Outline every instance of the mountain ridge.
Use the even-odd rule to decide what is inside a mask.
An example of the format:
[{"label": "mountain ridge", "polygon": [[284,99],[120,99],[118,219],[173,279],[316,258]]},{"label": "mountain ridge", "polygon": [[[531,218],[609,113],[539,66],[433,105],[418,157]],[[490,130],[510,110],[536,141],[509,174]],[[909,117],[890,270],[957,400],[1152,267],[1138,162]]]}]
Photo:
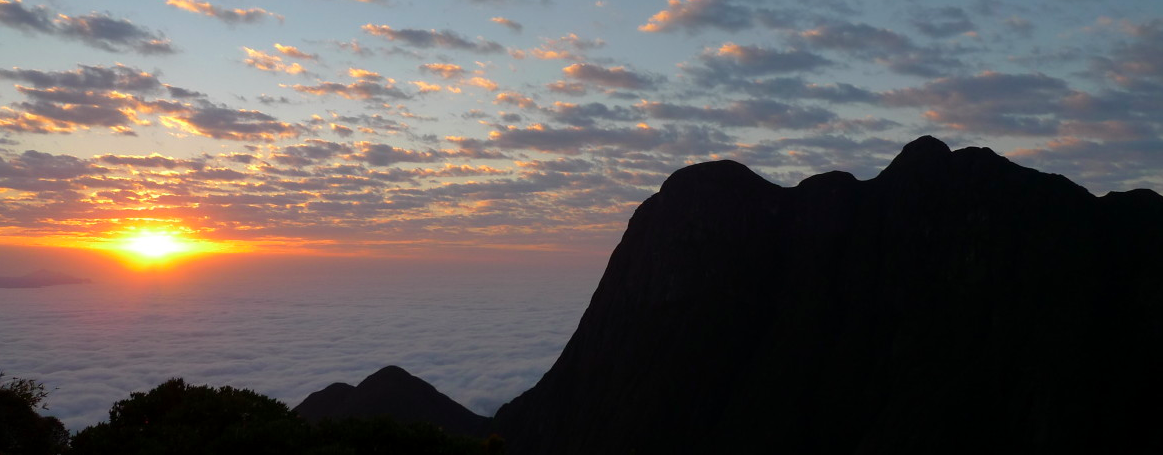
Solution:
[{"label": "mountain ridge", "polygon": [[[1159,420],[1135,421],[1133,389],[1141,402],[1163,404],[1163,397],[1145,387],[1143,378],[1163,379],[1159,358],[1160,291],[1149,283],[1163,270],[1157,227],[1163,227],[1161,197],[1140,191],[1096,197],[1064,177],[1019,166],[985,148],[951,149],[928,135],[910,143],[878,177],[862,182],[840,171],[811,177],[791,189],[770,184],[735,162],[702,163],[679,170],[636,210],[576,331],[558,361],[537,385],[498,410],[495,422],[515,453],[679,453],[783,449],[793,453],[962,452],[998,450],[1070,453],[1139,443],[1162,444],[1143,430]],[[1102,419],[1056,409],[1065,405],[1087,409]],[[674,436],[699,434],[698,442]]]}]

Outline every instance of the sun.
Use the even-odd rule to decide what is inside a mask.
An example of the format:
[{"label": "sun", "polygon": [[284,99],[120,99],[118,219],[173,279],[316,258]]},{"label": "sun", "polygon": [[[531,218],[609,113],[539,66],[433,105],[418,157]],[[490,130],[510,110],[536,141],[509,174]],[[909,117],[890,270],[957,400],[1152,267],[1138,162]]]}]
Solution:
[{"label": "sun", "polygon": [[186,251],[189,248],[174,236],[166,233],[146,232],[142,232],[133,237],[128,238],[124,248],[126,250],[140,256],[150,258],[162,258]]},{"label": "sun", "polygon": [[169,231],[144,229],[132,232],[125,236],[117,243],[115,248],[139,264],[160,263],[178,256],[196,252],[196,244],[183,238],[177,233]]}]

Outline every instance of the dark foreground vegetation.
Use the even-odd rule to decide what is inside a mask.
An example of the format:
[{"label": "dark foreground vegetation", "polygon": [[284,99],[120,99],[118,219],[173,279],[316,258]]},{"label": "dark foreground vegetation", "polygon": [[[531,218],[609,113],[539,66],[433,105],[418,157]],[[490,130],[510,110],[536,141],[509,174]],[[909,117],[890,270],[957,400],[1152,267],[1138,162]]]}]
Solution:
[{"label": "dark foreground vegetation", "polygon": [[35,409],[42,406],[47,393],[41,383],[24,379],[14,379],[0,387],[0,455],[31,454],[222,454],[235,453],[258,454],[433,454],[502,454],[502,441],[495,436],[484,440],[447,434],[441,428],[425,423],[399,423],[387,417],[333,420],[325,419],[312,425],[278,401],[246,389],[189,385],[176,377],[145,393],[132,393],[130,398],[118,402],[110,409],[109,420],[87,428],[70,437],[58,419],[39,416]]}]

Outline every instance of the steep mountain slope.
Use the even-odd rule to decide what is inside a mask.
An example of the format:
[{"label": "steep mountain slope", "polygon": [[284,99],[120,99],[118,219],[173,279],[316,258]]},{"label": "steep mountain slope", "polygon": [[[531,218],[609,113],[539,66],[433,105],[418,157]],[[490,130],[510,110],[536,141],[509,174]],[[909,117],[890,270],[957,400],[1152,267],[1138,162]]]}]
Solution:
[{"label": "steep mountain slope", "polygon": [[1097,198],[1065,178],[1018,166],[988,149],[969,148],[951,152],[944,143],[927,136],[911,142],[877,178],[862,182],[842,171],[813,176],[792,189],[771,184],[736,162],[703,163],[678,170],[635,213],[576,331],[558,361],[536,386],[500,409],[495,421],[514,454],[686,453],[1163,453],[1163,290],[1163,197],[1144,189]]}]

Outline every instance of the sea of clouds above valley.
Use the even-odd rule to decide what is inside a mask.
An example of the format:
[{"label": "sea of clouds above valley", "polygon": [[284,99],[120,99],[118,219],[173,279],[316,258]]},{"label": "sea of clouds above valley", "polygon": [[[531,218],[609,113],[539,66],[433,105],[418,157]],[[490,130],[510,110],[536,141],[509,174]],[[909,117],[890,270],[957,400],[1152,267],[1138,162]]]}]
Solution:
[{"label": "sea of clouds above valley", "polygon": [[59,417],[72,432],[107,419],[110,406],[133,391],[145,391],[172,377],[182,377],[191,383],[248,388],[295,406],[310,393],[337,381],[354,384],[386,365],[399,365],[478,414],[491,415],[499,406],[535,384],[554,362],[573,332],[601,273],[569,272],[444,274],[434,273],[371,275],[341,280],[306,279],[139,285],[101,283],[36,289],[4,289],[0,331],[6,340],[0,351],[0,366],[7,376],[34,378],[52,388],[45,413]]}]

